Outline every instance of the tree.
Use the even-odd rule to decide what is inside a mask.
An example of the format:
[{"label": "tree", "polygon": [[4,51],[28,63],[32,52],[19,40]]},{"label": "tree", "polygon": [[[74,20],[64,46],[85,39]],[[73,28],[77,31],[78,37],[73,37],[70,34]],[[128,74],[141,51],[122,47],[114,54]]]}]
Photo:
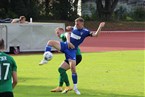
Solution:
[{"label": "tree", "polygon": [[80,0],[74,0],[73,4],[72,2],[74,10],[73,11],[76,15],[77,13],[78,5],[78,1]]},{"label": "tree", "polygon": [[45,11],[45,14],[46,16],[49,15],[49,4],[51,0],[45,0],[44,3],[45,7],[44,5],[45,9],[44,7]]},{"label": "tree", "polygon": [[10,0],[0,0],[0,18],[5,18],[7,15],[9,11],[9,6],[10,8],[9,4],[10,6]]},{"label": "tree", "polygon": [[52,2],[51,11],[52,15],[55,19],[59,19],[66,20],[68,17],[68,13],[71,8],[70,5],[71,4],[67,1],[69,0],[57,0]]},{"label": "tree", "polygon": [[96,7],[99,19],[104,20],[108,20],[106,21],[111,20],[112,15],[116,6],[118,2],[118,0],[96,0],[96,3],[97,7],[96,5],[97,9]]},{"label": "tree", "polygon": [[73,20],[78,17],[78,1],[80,0],[70,0],[71,5],[71,9],[68,15],[68,17],[69,19],[67,20]]},{"label": "tree", "polygon": [[25,15],[26,17],[26,10],[27,12],[25,4],[23,0],[11,0],[10,5],[10,10],[11,10],[19,16],[21,15]]},{"label": "tree", "polygon": [[78,0],[53,0],[53,2],[51,2],[50,7],[50,11],[51,15],[55,18],[53,19],[69,20],[75,19],[73,18],[77,16],[77,8]]},{"label": "tree", "polygon": [[33,17],[34,18],[38,18],[39,14],[39,9],[38,11],[39,7],[39,1],[37,0],[11,0],[10,5],[10,10],[12,10],[12,12],[13,12],[18,16],[24,15],[25,16],[28,18]]},{"label": "tree", "polygon": [[36,20],[36,19],[41,18],[53,19],[68,20],[72,20],[78,16],[77,13],[78,5],[78,1],[80,0],[0,0],[0,17],[5,17],[7,16],[13,18],[18,17],[22,15],[26,16],[28,18],[32,17],[33,18]]}]

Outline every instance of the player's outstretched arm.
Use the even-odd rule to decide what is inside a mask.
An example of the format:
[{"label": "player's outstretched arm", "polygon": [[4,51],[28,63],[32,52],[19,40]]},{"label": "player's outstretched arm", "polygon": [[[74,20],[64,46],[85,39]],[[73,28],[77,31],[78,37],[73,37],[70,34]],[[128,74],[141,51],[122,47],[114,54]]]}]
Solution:
[{"label": "player's outstretched arm", "polygon": [[97,37],[101,31],[101,29],[105,26],[105,22],[101,22],[96,32],[94,33],[92,33],[92,36],[96,37],[95,36]]}]

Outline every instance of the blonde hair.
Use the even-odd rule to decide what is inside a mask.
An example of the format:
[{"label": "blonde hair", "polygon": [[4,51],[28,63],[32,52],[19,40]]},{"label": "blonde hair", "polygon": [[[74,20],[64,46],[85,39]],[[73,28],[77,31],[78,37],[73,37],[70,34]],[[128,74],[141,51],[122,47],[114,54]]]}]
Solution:
[{"label": "blonde hair", "polygon": [[59,27],[55,29],[56,35],[57,33],[58,30],[63,30],[64,32],[64,29],[60,27]]},{"label": "blonde hair", "polygon": [[77,19],[76,17],[75,22],[80,21],[80,22],[84,22],[84,19],[81,17],[78,18]]}]

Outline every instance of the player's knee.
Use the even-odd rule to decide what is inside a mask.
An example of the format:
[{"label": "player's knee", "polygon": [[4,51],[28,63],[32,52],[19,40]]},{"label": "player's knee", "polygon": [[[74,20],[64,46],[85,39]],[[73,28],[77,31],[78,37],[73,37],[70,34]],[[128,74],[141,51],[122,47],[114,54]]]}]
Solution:
[{"label": "player's knee", "polygon": [[59,66],[58,71],[60,74],[66,72],[66,70],[60,67]]},{"label": "player's knee", "polygon": [[72,73],[76,73],[76,69],[73,65],[72,67],[70,67]]},{"label": "player's knee", "polygon": [[47,45],[51,45],[52,46],[53,44],[53,40],[49,40],[47,44]]},{"label": "player's knee", "polygon": [[59,74],[61,72],[61,68],[59,66],[58,70]]}]

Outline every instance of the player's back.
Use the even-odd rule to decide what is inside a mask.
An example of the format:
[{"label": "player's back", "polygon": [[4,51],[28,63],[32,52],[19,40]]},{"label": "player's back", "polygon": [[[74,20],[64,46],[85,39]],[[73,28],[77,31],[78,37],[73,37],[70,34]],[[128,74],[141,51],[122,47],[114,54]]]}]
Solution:
[{"label": "player's back", "polygon": [[12,90],[12,71],[15,71],[17,67],[16,66],[15,62],[12,57],[2,52],[0,52],[0,92],[11,92]]}]

